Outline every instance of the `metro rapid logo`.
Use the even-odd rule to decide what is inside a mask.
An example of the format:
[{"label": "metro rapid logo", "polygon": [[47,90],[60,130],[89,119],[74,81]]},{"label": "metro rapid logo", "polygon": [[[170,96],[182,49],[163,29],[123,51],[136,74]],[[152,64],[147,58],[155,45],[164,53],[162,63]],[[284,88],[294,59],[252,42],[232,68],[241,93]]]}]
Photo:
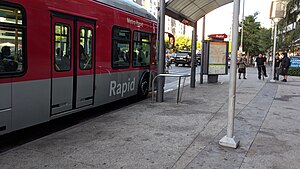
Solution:
[{"label": "metro rapid logo", "polygon": [[118,81],[111,81],[110,84],[110,92],[109,96],[121,95],[121,97],[123,97],[125,93],[129,92],[134,91],[135,87],[135,78],[133,78],[132,82],[131,80],[129,77],[128,82],[118,83],[116,82]]}]

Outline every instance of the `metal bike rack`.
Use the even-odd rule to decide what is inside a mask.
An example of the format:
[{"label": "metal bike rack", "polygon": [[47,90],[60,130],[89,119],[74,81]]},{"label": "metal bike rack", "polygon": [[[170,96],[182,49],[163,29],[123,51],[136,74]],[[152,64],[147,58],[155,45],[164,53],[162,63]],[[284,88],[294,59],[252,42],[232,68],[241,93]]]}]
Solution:
[{"label": "metal bike rack", "polygon": [[[182,95],[185,82],[186,78],[186,77],[190,77],[190,75],[188,74],[159,74],[155,76],[152,80],[152,103],[154,103],[154,84],[155,80],[159,77],[178,77],[179,81],[178,85],[177,98],[177,105],[179,101],[180,103]],[[184,78],[182,90],[181,88],[181,92],[180,93],[181,80],[182,76]]]}]

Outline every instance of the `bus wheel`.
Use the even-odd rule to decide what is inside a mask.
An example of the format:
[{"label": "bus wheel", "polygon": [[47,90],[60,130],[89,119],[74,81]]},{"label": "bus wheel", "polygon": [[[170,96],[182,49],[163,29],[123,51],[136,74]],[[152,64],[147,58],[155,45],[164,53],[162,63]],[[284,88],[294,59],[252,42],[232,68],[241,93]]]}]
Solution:
[{"label": "bus wheel", "polygon": [[146,98],[148,96],[149,90],[149,83],[147,77],[148,76],[144,77],[143,78],[139,86],[138,97],[141,99]]}]

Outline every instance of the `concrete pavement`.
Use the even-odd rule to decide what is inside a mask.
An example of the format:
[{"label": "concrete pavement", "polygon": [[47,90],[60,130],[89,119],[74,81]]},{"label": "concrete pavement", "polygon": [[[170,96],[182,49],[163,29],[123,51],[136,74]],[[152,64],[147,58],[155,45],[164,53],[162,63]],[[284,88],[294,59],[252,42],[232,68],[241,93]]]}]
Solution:
[{"label": "concrete pavement", "polygon": [[0,169],[31,168],[73,168],[126,169],[213,169],[248,169],[253,168],[262,169],[266,168],[283,169],[296,169],[300,168],[300,89],[300,77],[289,77],[287,83],[281,82],[273,83],[257,79],[255,68],[248,68],[248,80],[237,79],[237,97],[234,135],[240,140],[240,146],[236,149],[227,148],[219,146],[218,142],[226,133],[229,81],[227,76],[220,77],[218,84],[196,84],[196,88],[185,87],[181,103],[176,105],[176,90],[165,94],[165,102],[152,104],[150,98],[123,108],[100,116],[12,149],[0,154]]}]

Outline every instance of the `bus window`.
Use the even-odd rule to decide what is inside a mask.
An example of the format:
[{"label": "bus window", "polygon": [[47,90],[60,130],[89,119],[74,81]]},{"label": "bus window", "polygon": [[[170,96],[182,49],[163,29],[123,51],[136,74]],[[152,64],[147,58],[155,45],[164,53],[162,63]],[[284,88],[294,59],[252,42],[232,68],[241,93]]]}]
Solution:
[{"label": "bus window", "polygon": [[60,23],[56,23],[55,26],[55,46],[54,44],[55,50],[54,56],[55,70],[58,71],[69,71],[71,67],[71,58],[70,60],[71,52],[71,46],[70,27],[69,25]]},{"label": "bus window", "polygon": [[151,36],[150,34],[136,31],[134,33],[134,38],[133,55],[132,59],[133,67],[149,66],[150,64],[150,52],[151,40]]},{"label": "bus window", "polygon": [[130,41],[131,34],[129,29],[122,28],[118,27],[113,27],[113,33],[112,54],[112,67],[115,68],[128,68],[130,64],[129,59]]},{"label": "bus window", "polygon": [[10,7],[2,5],[0,5],[0,76],[7,74],[16,74],[23,73],[25,65],[24,64],[25,59],[23,55],[23,51],[22,48],[24,44],[25,25],[23,21],[24,17],[24,12],[20,9],[14,7]]},{"label": "bus window", "polygon": [[80,47],[79,51],[80,55],[80,69],[83,70],[88,70],[92,69],[92,36],[92,32],[91,28],[83,27],[81,27],[80,30]]}]

